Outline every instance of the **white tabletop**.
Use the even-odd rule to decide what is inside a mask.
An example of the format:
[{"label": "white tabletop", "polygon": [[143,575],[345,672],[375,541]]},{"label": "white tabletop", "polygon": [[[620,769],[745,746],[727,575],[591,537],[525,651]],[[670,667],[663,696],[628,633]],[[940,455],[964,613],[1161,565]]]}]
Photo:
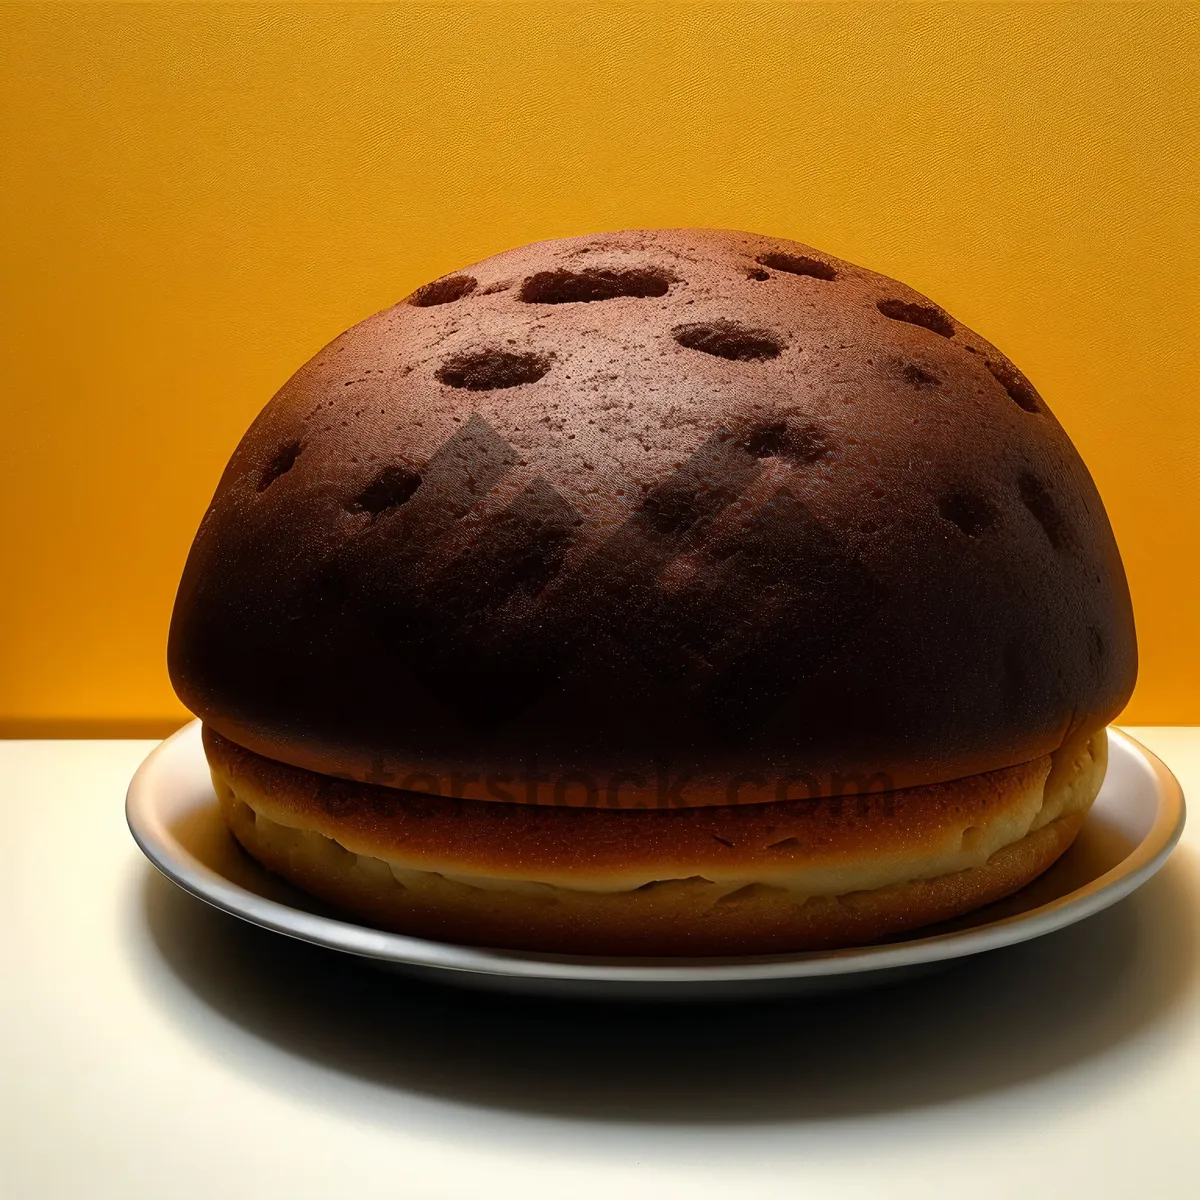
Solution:
[{"label": "white tabletop", "polygon": [[[718,1008],[625,1008],[511,999],[416,984],[249,927],[177,891],[142,860],[123,823],[125,785],[151,742],[0,742],[7,868],[0,876],[4,969],[0,995],[0,1194],[13,1200],[194,1198],[554,1197],[825,1198],[1189,1198],[1200,1194],[1196,1147],[1200,1126],[1200,822],[1194,822],[1165,870],[1135,896],[1081,925],[1040,940],[970,960],[922,981],[834,999]],[[1200,728],[1134,728],[1129,731],[1161,756],[1192,795],[1200,795]]]}]

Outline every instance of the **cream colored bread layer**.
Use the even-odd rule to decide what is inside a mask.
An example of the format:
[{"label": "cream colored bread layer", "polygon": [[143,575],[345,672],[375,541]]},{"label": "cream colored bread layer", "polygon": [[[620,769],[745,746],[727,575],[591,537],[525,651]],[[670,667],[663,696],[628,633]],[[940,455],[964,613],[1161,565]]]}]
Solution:
[{"label": "cream colored bread layer", "polygon": [[[210,735],[206,744],[218,795],[245,804],[264,825],[324,839],[334,857],[341,852],[378,860],[398,874],[433,871],[474,888],[512,890],[564,887],[582,891],[619,892],[697,875],[727,892],[758,882],[802,895],[839,895],[979,867],[995,853],[1055,819],[1086,810],[1099,790],[1108,761],[1105,729],[1073,738],[1051,757],[951,783],[814,802],[800,801],[673,812],[559,810],[407,794],[334,780],[267,760]],[[342,788],[336,796],[309,789]]]},{"label": "cream colored bread layer", "polygon": [[959,916],[1012,894],[1049,868],[1071,844],[1086,814],[1061,816],[996,853],[982,865],[946,875],[837,896],[811,896],[758,882],[732,890],[699,877],[670,880],[623,892],[586,891],[542,884],[517,889],[479,888],[431,871],[407,871],[370,856],[354,854],[316,833],[289,829],[256,816],[249,806],[227,796],[221,805],[240,843],[264,866],[355,919],[400,933],[462,943],[570,954],[697,956],[782,953],[859,945]]},{"label": "cream colored bread layer", "polygon": [[[349,825],[335,835],[298,824],[285,799],[256,788],[246,772],[225,769],[248,752],[228,756],[210,752],[214,781],[226,819],[238,840],[261,863],[305,890],[373,924],[413,934],[520,948],[601,953],[758,953],[854,944],[955,916],[1012,893],[1042,872],[1069,846],[1102,782],[1107,758],[1107,734],[1102,730],[1075,738],[1052,757],[989,780],[990,811],[980,815],[980,778],[959,782],[975,803],[952,804],[938,784],[940,837],[913,822],[914,837],[892,837],[886,855],[856,838],[856,849],[811,846],[805,855],[746,853],[724,867],[710,859],[688,865],[672,854],[657,869],[642,860],[636,872],[591,871],[584,851],[569,870],[559,857],[533,872],[527,855],[522,873],[466,870],[450,838],[435,869],[427,853],[405,856],[401,842],[380,853],[380,841]],[[606,813],[627,822],[654,814]]]}]

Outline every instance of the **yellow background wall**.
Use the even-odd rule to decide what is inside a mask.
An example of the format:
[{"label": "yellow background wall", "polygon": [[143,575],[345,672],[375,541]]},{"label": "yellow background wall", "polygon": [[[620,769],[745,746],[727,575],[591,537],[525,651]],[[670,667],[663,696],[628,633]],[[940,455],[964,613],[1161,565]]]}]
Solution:
[{"label": "yellow background wall", "polygon": [[344,328],[442,272],[524,241],[624,226],[723,225],[793,236],[914,284],[1010,353],[1038,384],[1089,464],[1108,507],[1132,582],[1142,650],[1142,679],[1125,719],[1145,723],[1200,722],[1200,535],[1200,302],[1200,7],[1187,4],[584,4],[308,5],[21,4],[0,9],[0,242],[2,249],[0,496],[0,732],[150,732],[183,719],[162,665],[168,617],[185,552],[225,460],[250,419],[292,370]]}]

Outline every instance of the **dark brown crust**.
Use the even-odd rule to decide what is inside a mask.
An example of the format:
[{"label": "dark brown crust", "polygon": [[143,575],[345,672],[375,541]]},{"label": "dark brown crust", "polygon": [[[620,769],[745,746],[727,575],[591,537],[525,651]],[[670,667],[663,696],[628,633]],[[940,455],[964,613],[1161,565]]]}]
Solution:
[{"label": "dark brown crust", "polygon": [[382,858],[395,857],[423,869],[539,877],[551,873],[595,878],[647,869],[661,876],[770,871],[812,861],[853,864],[886,856],[937,853],[951,835],[956,843],[964,829],[983,829],[1039,793],[1052,767],[1049,758],[952,782],[881,793],[750,805],[637,811],[502,804],[399,792],[393,789],[333,778],[281,764],[247,751],[205,727],[204,747],[215,776],[264,801],[273,820],[293,827],[312,830]]},{"label": "dark brown crust", "polygon": [[696,777],[700,803],[718,803],[737,774],[883,773],[896,788],[978,774],[1045,756],[1074,730],[1105,725],[1132,690],[1137,660],[1128,590],[1106,514],[1085,467],[1043,401],[1001,353],[902,284],[783,239],[720,231],[665,230],[602,235],[523,247],[466,270],[476,285],[446,284],[356,325],[299,371],[260,415],[233,456],[196,538],[178,594],[169,643],[170,676],[185,703],[222,734],[269,757],[322,772],[399,786],[414,769],[437,776],[539,773],[652,776],[662,767]]}]

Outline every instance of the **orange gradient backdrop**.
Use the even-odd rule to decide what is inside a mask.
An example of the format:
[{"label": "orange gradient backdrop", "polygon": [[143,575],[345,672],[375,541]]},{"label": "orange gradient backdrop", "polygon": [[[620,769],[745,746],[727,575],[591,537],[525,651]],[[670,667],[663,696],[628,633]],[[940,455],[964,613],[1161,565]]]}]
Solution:
[{"label": "orange gradient backdrop", "polygon": [[1187,4],[557,4],[356,5],[20,4],[0,8],[0,243],[3,249],[0,481],[5,584],[0,591],[0,733],[155,732],[184,719],[164,672],[164,643],[175,585],[192,536],[227,456],[256,411],[295,368],[338,332],[432,277],[523,241],[627,226],[723,225],[795,237],[914,284],[1012,355],[1042,390],[1089,464],[1109,510],[1131,579],[1142,648],[1141,682],[1124,719],[1142,723],[1200,723],[1200,545],[1200,404],[1197,351],[1200,310],[1200,7]]}]

